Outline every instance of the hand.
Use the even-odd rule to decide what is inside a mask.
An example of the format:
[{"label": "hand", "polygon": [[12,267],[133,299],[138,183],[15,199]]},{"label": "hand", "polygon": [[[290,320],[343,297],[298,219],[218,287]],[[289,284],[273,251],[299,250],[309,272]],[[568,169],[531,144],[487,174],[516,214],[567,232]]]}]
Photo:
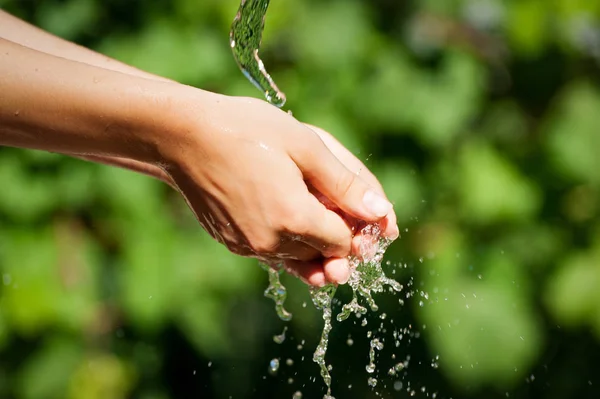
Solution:
[{"label": "hand", "polygon": [[198,99],[192,92],[175,107],[184,111],[182,134],[170,138],[163,145],[163,153],[167,155],[165,168],[205,229],[216,239],[236,254],[256,258],[271,265],[285,262],[298,275],[310,284],[322,286],[325,282],[344,283],[349,270],[339,271],[340,260],[351,254],[353,233],[351,225],[339,213],[327,208],[308,188],[312,186],[345,214],[370,223],[381,222],[391,211],[392,205],[372,187],[337,159],[314,131],[303,125],[290,116],[265,102],[255,99],[228,97],[206,93]]},{"label": "hand", "polygon": [[[383,189],[376,177],[372,174],[364,164],[347,149],[331,134],[315,126],[304,124],[318,134],[320,138],[337,159],[349,170],[359,176],[382,196],[385,197]],[[328,281],[344,283],[349,279],[349,258],[330,258],[325,261],[327,266],[322,274],[316,272],[313,278],[320,286]],[[352,242],[352,253],[358,256],[362,255],[360,250],[362,240],[367,239],[371,240],[375,237],[363,237],[360,231],[364,226],[365,222],[345,213],[335,204],[316,190],[311,189],[315,196],[331,210],[341,215],[352,228],[355,233]],[[396,216],[392,209],[385,218],[379,222],[383,237],[393,240],[399,237],[399,231]],[[290,272],[303,269],[318,270],[319,261],[305,262],[294,260],[286,260],[285,265]],[[376,249],[375,243],[370,242],[367,248]]]}]

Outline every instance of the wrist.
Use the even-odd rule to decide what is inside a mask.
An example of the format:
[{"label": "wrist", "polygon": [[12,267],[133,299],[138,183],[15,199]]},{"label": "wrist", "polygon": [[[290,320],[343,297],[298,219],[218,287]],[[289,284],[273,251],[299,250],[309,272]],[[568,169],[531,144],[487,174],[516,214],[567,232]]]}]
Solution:
[{"label": "wrist", "polygon": [[148,148],[147,154],[153,158],[145,161],[161,165],[167,169],[187,169],[190,165],[186,165],[191,159],[193,163],[207,157],[207,152],[211,146],[209,142],[211,136],[215,136],[213,127],[216,108],[225,104],[228,97],[214,93],[179,84],[165,83],[160,82],[156,85],[162,87],[159,97],[150,96],[148,104],[141,107],[142,112],[147,113],[146,117],[142,118],[145,124],[140,131],[148,133],[142,138],[142,148]]}]

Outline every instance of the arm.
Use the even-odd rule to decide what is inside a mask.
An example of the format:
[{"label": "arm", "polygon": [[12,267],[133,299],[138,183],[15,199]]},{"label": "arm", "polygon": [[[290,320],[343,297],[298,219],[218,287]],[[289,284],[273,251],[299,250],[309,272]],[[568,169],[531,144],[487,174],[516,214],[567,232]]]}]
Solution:
[{"label": "arm", "polygon": [[[172,82],[171,80],[155,75],[146,72],[115,60],[86,48],[60,38],[0,10],[0,37],[39,51],[106,69],[164,82]],[[317,133],[327,146],[346,167],[355,173],[360,173],[365,180],[380,193],[384,195],[383,189],[375,176],[354,156],[330,134],[313,126],[308,126]],[[122,167],[157,178],[173,186],[174,184],[170,176],[160,168],[153,165],[128,159],[103,155],[88,156],[75,154],[67,154],[75,157],[114,166]],[[386,219],[385,232],[390,236],[398,236],[395,213],[391,212]]]},{"label": "arm", "polygon": [[[162,124],[154,116],[147,113],[155,99],[154,95],[169,88],[170,84],[151,80],[153,92],[143,92],[142,87],[148,86],[148,80],[49,55],[20,45],[4,39],[0,40],[0,145],[46,150],[55,152],[130,158],[141,161],[154,162],[157,158],[153,123]],[[133,137],[141,129],[147,130],[147,135]]]},{"label": "arm", "polygon": [[391,212],[391,204],[359,177],[344,166],[325,145],[316,133],[298,122],[291,116],[262,101],[245,98],[227,97],[182,85],[120,73],[37,51],[0,38],[0,145],[4,145],[95,157],[125,158],[159,167],[168,174],[204,228],[216,239],[236,254],[258,258],[271,265],[292,261],[297,273],[311,284],[322,285],[325,281],[344,282],[348,275],[347,256],[351,253],[353,232],[342,217],[324,206],[307,188],[314,187],[347,215],[368,222],[378,222]]},{"label": "arm", "polygon": [[95,66],[106,69],[141,77],[167,82],[172,82],[171,80],[143,71],[93,51],[89,49],[58,37],[5,12],[0,9],[0,37],[13,42],[35,50],[71,60]]},{"label": "arm", "polygon": [[[27,47],[56,56],[106,69],[155,80],[169,82],[170,80],[151,74],[115,60],[86,48],[53,35],[5,12],[0,9],[0,37]],[[103,155],[88,156],[79,154],[65,154],[78,158],[94,162],[125,168],[157,178],[173,186],[172,180],[163,170],[153,165],[128,159]]]}]

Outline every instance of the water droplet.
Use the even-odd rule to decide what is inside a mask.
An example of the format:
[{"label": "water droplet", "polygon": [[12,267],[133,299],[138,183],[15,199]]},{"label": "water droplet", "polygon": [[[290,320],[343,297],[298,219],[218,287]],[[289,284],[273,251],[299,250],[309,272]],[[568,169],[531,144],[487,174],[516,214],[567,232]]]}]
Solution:
[{"label": "water droplet", "polygon": [[276,375],[279,369],[280,364],[279,359],[275,358],[270,361],[268,370],[271,375]]},{"label": "water droplet", "polygon": [[285,341],[286,337],[287,326],[285,326],[283,332],[279,335],[275,335],[273,338],[274,342],[278,344],[282,344]]},{"label": "water droplet", "polygon": [[284,321],[289,321],[292,319],[292,315],[284,308],[284,304],[287,297],[287,291],[280,280],[280,275],[283,271],[282,267],[276,270],[273,268],[266,265],[262,264],[262,268],[267,271],[269,279],[269,285],[265,291],[264,296],[271,299],[275,302],[275,309],[279,318]]},{"label": "water droplet", "polygon": [[296,391],[293,395],[292,399],[302,399],[303,396],[301,392],[300,391]]},{"label": "water droplet", "polygon": [[368,379],[368,385],[372,387],[376,387],[376,386],[378,382],[376,378],[374,378],[372,377]]}]

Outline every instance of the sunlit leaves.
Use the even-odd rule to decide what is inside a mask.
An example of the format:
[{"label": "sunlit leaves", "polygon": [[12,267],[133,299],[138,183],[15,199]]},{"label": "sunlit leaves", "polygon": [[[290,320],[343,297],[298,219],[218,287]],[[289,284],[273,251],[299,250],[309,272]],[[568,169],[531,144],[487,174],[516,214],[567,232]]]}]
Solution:
[{"label": "sunlit leaves", "polygon": [[545,292],[545,300],[557,321],[565,326],[576,327],[587,325],[593,328],[597,336],[600,337],[600,312],[597,305],[600,300],[600,292],[598,288],[600,281],[600,248],[598,238],[595,238],[593,247],[587,250],[574,253],[559,262],[559,267],[553,274],[549,280]]},{"label": "sunlit leaves", "polygon": [[600,184],[600,164],[597,154],[600,147],[600,136],[597,131],[600,124],[600,92],[589,83],[585,82],[579,82],[566,89],[559,98],[558,103],[547,124],[548,146],[551,160],[558,171],[567,177],[596,185]]},{"label": "sunlit leaves", "polygon": [[69,376],[75,371],[78,363],[82,360],[82,350],[79,344],[72,340],[57,338],[50,338],[45,343],[25,364],[19,373],[16,380],[16,384],[20,397],[27,399],[63,398],[67,389]]},{"label": "sunlit leaves", "polygon": [[508,37],[515,51],[521,52],[524,56],[534,56],[539,54],[545,47],[549,41],[551,30],[550,19],[549,21],[550,12],[547,1],[541,0],[517,0],[510,3],[508,18],[506,20],[507,24],[506,28]]},{"label": "sunlit leaves", "polygon": [[461,152],[459,171],[460,175],[459,182],[463,216],[467,219],[479,223],[491,223],[504,220],[523,220],[534,216],[540,205],[540,195],[537,187],[526,179],[511,162],[489,146],[480,142],[474,142],[466,144]]},{"label": "sunlit leaves", "polygon": [[[81,360],[74,372],[68,388],[67,399],[77,399],[83,396],[89,399],[101,399],[105,398],[124,399],[129,397],[129,393],[135,381],[135,373],[127,363],[112,354],[102,353],[91,353]],[[85,395],[81,394],[85,391]]]}]

